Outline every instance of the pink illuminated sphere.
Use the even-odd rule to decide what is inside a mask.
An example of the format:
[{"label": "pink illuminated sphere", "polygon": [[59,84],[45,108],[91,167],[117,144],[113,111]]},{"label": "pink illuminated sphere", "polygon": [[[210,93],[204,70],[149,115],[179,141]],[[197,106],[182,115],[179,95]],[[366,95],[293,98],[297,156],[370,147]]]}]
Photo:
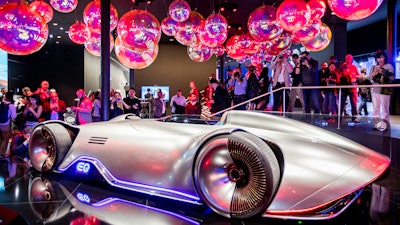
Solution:
[{"label": "pink illuminated sphere", "polygon": [[287,32],[283,32],[280,36],[270,41],[271,45],[270,50],[273,52],[280,52],[290,47],[292,42],[292,37],[291,33]]},{"label": "pink illuminated sphere", "polygon": [[55,10],[60,12],[63,13],[68,13],[74,11],[78,4],[78,0],[50,0],[50,4]]},{"label": "pink illuminated sphere", "polygon": [[201,46],[201,45],[199,46],[188,46],[187,48],[187,52],[189,56],[190,59],[196,62],[204,62],[208,60],[212,57],[212,49],[206,46]]},{"label": "pink illuminated sphere", "polygon": [[326,4],[324,0],[310,0],[307,4],[309,5],[311,14],[311,20],[316,20],[320,19],[324,16],[326,9]]},{"label": "pink illuminated sphere", "polygon": [[339,17],[346,20],[360,20],[365,18],[369,16],[375,12],[379,7],[383,1],[384,0],[351,0],[353,1],[345,0],[328,0],[328,3],[332,11]]},{"label": "pink illuminated sphere", "polygon": [[[86,6],[83,12],[83,19],[86,25],[92,30],[100,30],[101,28],[101,11],[100,4],[101,6],[101,1],[95,0],[96,1],[89,2]],[[118,13],[115,7],[111,4],[110,5],[110,31],[114,30],[116,27],[118,23]]]},{"label": "pink illuminated sphere", "polygon": [[4,5],[0,6],[0,48],[11,54],[18,55],[27,55],[38,51],[44,46],[47,40],[49,31],[48,26],[41,15],[38,12],[31,10],[30,6],[26,4],[13,3],[9,3]]},{"label": "pink illuminated sphere", "polygon": [[40,1],[36,0],[30,4],[31,9],[38,12],[44,19],[46,23],[50,22],[52,20],[54,13],[52,7],[47,3],[43,1]]},{"label": "pink illuminated sphere", "polygon": [[316,21],[316,22],[304,27],[304,28],[301,29],[294,32],[293,33],[293,38],[292,42],[294,43],[307,42],[312,40],[318,35],[320,31],[320,27],[321,23],[320,21]]},{"label": "pink illuminated sphere", "polygon": [[277,19],[278,19],[281,26],[284,30],[291,32],[298,30],[307,25],[311,18],[311,11],[309,5],[303,0],[284,0],[279,6],[277,10]]},{"label": "pink illuminated sphere", "polygon": [[188,46],[189,46],[199,41],[197,36],[199,28],[204,18],[201,14],[195,11],[191,11],[188,19],[184,21],[179,23],[177,32],[174,36],[177,41],[183,45]]},{"label": "pink illuminated sphere", "polygon": [[152,64],[155,60],[158,54],[159,49],[158,44],[154,46],[154,48],[147,49],[129,48],[125,46],[121,40],[117,37],[115,43],[115,53],[118,60],[125,66],[132,69],[142,69],[147,67]]},{"label": "pink illuminated sphere", "polygon": [[222,56],[225,52],[225,47],[222,45],[212,48],[212,53],[217,56]]},{"label": "pink illuminated sphere", "polygon": [[226,52],[228,55],[230,57],[236,60],[242,59],[246,57],[247,55],[244,50],[245,49],[240,48],[238,43],[240,38],[240,35],[234,35],[228,39],[225,46],[226,50]]},{"label": "pink illuminated sphere", "polygon": [[227,31],[228,24],[226,19],[220,14],[218,14],[212,13],[207,19],[202,21],[201,25],[199,26],[198,33],[201,43],[209,47],[215,47],[223,44],[226,40],[228,36],[228,29]]},{"label": "pink illuminated sphere", "polygon": [[161,23],[161,29],[164,34],[168,36],[174,36],[176,34],[178,27],[178,22],[174,20],[169,16],[165,18],[164,18],[162,22]]},{"label": "pink illuminated sphere", "polygon": [[8,3],[16,3],[27,4],[27,1],[25,0],[0,0],[0,6]]},{"label": "pink illuminated sphere", "polygon": [[[90,37],[84,44],[86,50],[91,54],[95,56],[100,56],[101,54],[101,34],[93,31],[91,31],[90,36]],[[114,39],[110,33],[110,53],[114,47]]]},{"label": "pink illuminated sphere", "polygon": [[254,39],[258,41],[264,41],[271,40],[280,35],[283,30],[280,26],[277,20],[276,15],[277,10],[275,7],[263,5],[257,8],[250,13],[248,20],[248,24],[247,22],[249,32]]},{"label": "pink illuminated sphere", "polygon": [[191,11],[190,5],[184,0],[174,0],[169,6],[169,16],[174,20],[178,22],[182,22],[188,19]]},{"label": "pink illuminated sphere", "polygon": [[149,12],[144,10],[131,10],[123,15],[120,19],[117,28],[117,32],[118,36],[124,44],[126,46],[133,49],[136,48],[141,48],[139,49],[154,47],[154,44],[158,44],[161,37],[161,28],[160,24],[155,16]]},{"label": "pink illuminated sphere", "polygon": [[72,42],[79,44],[84,44],[90,37],[90,29],[84,23],[76,21],[73,25],[71,25],[68,31],[68,34]]},{"label": "pink illuminated sphere", "polygon": [[330,28],[326,24],[322,23],[320,28],[320,32],[315,39],[312,40],[308,42],[303,42],[302,45],[307,49],[310,51],[320,51],[326,48],[329,44],[332,38],[332,33]]}]

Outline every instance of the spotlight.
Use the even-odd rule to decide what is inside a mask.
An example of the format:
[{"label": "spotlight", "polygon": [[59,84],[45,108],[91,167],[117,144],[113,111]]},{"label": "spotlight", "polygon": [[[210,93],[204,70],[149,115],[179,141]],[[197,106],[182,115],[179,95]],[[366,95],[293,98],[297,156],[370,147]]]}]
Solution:
[{"label": "spotlight", "polygon": [[229,2],[225,2],[218,6],[218,7],[221,12],[230,11],[232,13],[233,13],[237,12],[238,8],[238,5],[234,3]]}]

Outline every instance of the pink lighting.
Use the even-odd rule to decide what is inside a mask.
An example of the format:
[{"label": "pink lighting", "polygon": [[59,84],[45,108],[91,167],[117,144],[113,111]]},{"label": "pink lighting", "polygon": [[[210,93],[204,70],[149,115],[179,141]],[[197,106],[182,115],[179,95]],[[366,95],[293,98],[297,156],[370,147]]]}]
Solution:
[{"label": "pink lighting", "polygon": [[384,0],[328,0],[328,3],[332,11],[339,17],[346,20],[358,20],[363,19],[369,16],[375,12],[379,7],[383,1]]},{"label": "pink lighting", "polygon": [[52,20],[54,13],[52,8],[49,4],[45,2],[40,0],[36,0],[30,4],[31,9],[38,12],[44,19],[46,23],[50,22]]},{"label": "pink lighting", "polygon": [[[91,54],[95,56],[101,56],[101,34],[93,31],[91,31],[90,36],[90,37],[84,44],[86,50]],[[114,47],[114,39],[110,33],[110,53]]]},{"label": "pink lighting", "polygon": [[324,16],[326,9],[326,5],[324,1],[325,0],[310,0],[307,4],[309,5],[311,12],[311,20],[316,20],[320,19]]},{"label": "pink lighting", "polygon": [[18,55],[27,55],[36,52],[42,48],[46,42],[48,37],[48,26],[41,15],[35,11],[31,10],[30,6],[26,4],[13,3],[9,3],[4,5],[0,6],[0,48],[11,54]]},{"label": "pink lighting", "polygon": [[201,25],[201,22],[205,19],[202,15],[195,11],[191,11],[188,19],[183,22],[179,23],[178,28],[178,30],[174,37],[177,41],[183,45],[188,46],[189,46],[197,42],[199,42],[197,34],[199,26]]},{"label": "pink lighting", "polygon": [[279,6],[277,10],[277,14],[276,14],[282,28],[286,30],[286,31],[293,32],[300,29],[306,25],[309,21],[311,17],[311,11],[309,5],[303,0],[284,0]]},{"label": "pink lighting", "polygon": [[[92,30],[96,30],[100,31],[101,27],[101,16],[100,9],[101,11],[100,5],[100,1],[94,0],[96,1],[89,2],[86,6],[83,12],[83,19],[86,25]],[[110,5],[110,31],[114,30],[116,27],[118,23],[118,13],[115,7],[111,4]]]},{"label": "pink lighting", "polygon": [[131,48],[126,47],[121,40],[117,37],[116,39],[115,46],[115,51],[117,59],[125,66],[129,68],[136,69],[142,69],[147,67],[152,64],[155,60],[158,54],[159,49],[158,44],[156,45],[152,48],[147,49]]},{"label": "pink lighting", "polygon": [[189,46],[187,48],[187,52],[191,60],[195,61],[196,62],[204,62],[208,60],[212,57],[212,51],[209,47],[205,46],[203,46],[200,44],[201,45]]},{"label": "pink lighting", "polygon": [[69,29],[68,34],[72,42],[79,44],[83,44],[89,39],[90,35],[90,30],[84,23],[76,21],[73,25],[71,25]]},{"label": "pink lighting", "polygon": [[276,18],[276,14],[277,10],[275,7],[263,5],[263,6],[257,8],[250,13],[248,20],[248,26],[249,32],[254,39],[258,41],[264,41],[271,40],[278,36],[282,33],[283,29],[280,27],[279,23]]},{"label": "pink lighting", "polygon": [[292,42],[294,43],[307,42],[313,40],[319,34],[320,30],[321,21],[315,21],[315,22],[298,30],[294,32],[293,33],[293,38]]},{"label": "pink lighting", "polygon": [[206,20],[202,21],[201,25],[199,27],[199,36],[200,42],[206,46],[211,47],[215,47],[219,45],[221,45],[226,41],[228,34],[227,25],[228,27],[227,21],[224,16],[220,15],[222,14],[218,14],[212,13]]},{"label": "pink lighting", "polygon": [[161,37],[161,27],[156,17],[147,11],[143,10],[131,10],[123,15],[120,20],[117,27],[117,33],[119,37],[126,47],[133,49],[137,48],[142,49],[147,49],[154,46],[154,44],[158,44]]},{"label": "pink lighting", "polygon": [[161,23],[161,28],[164,34],[168,36],[174,36],[176,34],[178,27],[178,22],[174,20],[169,16],[165,18],[164,18],[162,22]]},{"label": "pink lighting", "polygon": [[324,49],[328,46],[330,42],[332,37],[332,33],[330,28],[326,24],[322,23],[320,28],[320,32],[315,39],[312,40],[308,42],[302,43],[302,45],[310,51],[320,51]]},{"label": "pink lighting", "polygon": [[190,5],[184,0],[174,0],[169,6],[169,14],[172,19],[178,22],[182,22],[188,19],[191,11]]},{"label": "pink lighting", "polygon": [[244,50],[239,47],[239,41],[240,37],[239,35],[235,35],[235,36],[230,37],[227,42],[225,47],[226,49],[226,53],[232,58],[236,60],[244,59],[247,55]]},{"label": "pink lighting", "polygon": [[50,0],[50,5],[56,10],[62,13],[68,13],[74,11],[78,4],[78,0]]}]

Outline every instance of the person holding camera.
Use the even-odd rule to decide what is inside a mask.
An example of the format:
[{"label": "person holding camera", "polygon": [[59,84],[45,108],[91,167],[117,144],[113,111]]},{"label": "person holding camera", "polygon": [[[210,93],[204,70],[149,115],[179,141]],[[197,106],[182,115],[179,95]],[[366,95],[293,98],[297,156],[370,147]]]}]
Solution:
[{"label": "person holding camera", "polygon": [[[281,55],[277,57],[273,60],[275,61],[271,63],[270,68],[274,71],[273,76],[273,81],[272,86],[273,84],[273,90],[276,90],[283,87],[290,87],[290,75],[293,71],[293,67],[288,63],[287,59],[288,58]],[[278,111],[279,106],[282,105],[282,112],[284,108],[282,104],[283,100],[283,91],[287,91],[283,89],[282,90],[274,92],[273,97],[274,95],[274,100],[273,111]],[[286,94],[286,98],[290,98],[288,94]],[[285,102],[288,103],[288,101]]]},{"label": "person holding camera", "polygon": [[[394,79],[394,70],[393,65],[387,62],[387,57],[386,53],[382,50],[378,50],[375,55],[375,57],[377,64],[370,69],[370,77],[372,78],[373,84],[390,84]],[[371,91],[373,108],[373,116],[384,119],[390,122],[390,101],[392,90],[392,88],[382,87],[373,87]]]},{"label": "person holding camera", "polygon": [[129,104],[128,106],[123,100],[121,96],[120,92],[115,91],[113,96],[111,100],[110,109],[110,118],[113,118],[120,115],[124,114],[124,108],[129,108]]},{"label": "person holding camera", "polygon": [[[302,85],[305,86],[318,86],[319,84],[318,73],[318,61],[311,58],[310,52],[306,51],[303,51],[301,55],[300,62],[300,70],[302,78]],[[318,89],[303,89],[304,107],[305,113],[311,113],[310,106],[310,100],[313,101],[314,107],[314,114],[320,114],[319,93]]]}]

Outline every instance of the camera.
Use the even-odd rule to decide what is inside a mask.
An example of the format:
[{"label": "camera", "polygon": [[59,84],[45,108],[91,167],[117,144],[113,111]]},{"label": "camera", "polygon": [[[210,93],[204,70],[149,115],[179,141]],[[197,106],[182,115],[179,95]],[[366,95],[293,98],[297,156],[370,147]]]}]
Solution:
[{"label": "camera", "polygon": [[300,63],[302,63],[306,61],[307,59],[305,57],[301,57],[300,59]]}]

